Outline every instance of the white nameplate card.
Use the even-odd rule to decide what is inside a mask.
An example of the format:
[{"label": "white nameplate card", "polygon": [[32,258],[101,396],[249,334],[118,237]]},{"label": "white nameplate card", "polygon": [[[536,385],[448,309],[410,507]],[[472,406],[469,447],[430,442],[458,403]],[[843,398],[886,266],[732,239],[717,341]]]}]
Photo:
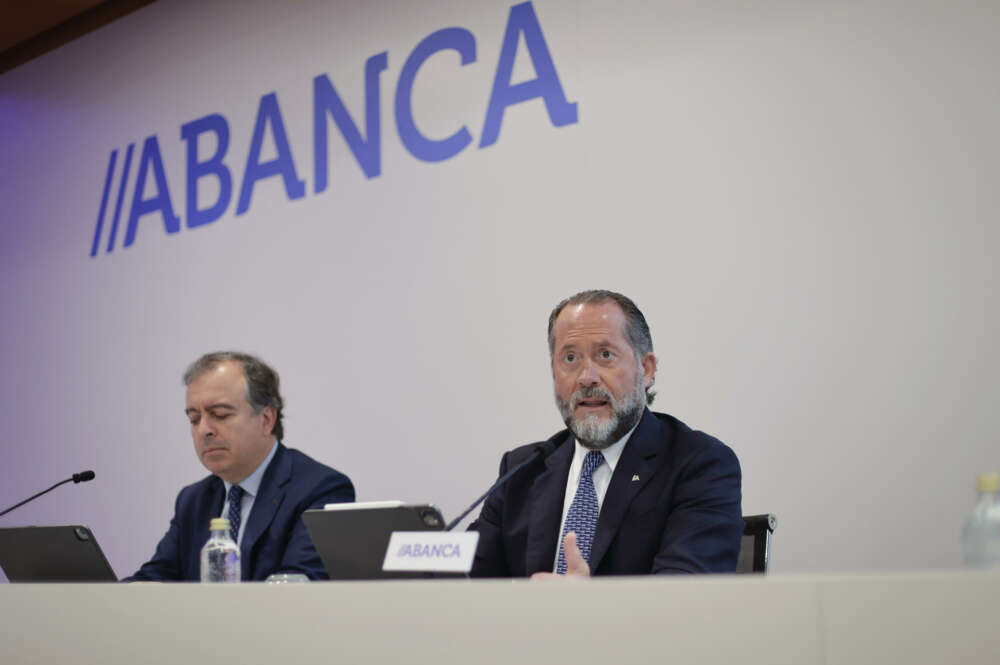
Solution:
[{"label": "white nameplate card", "polygon": [[343,511],[365,509],[374,509],[395,508],[405,506],[404,502],[400,500],[385,500],[383,501],[356,502],[325,504],[323,510],[332,511]]},{"label": "white nameplate card", "polygon": [[383,571],[443,572],[467,573],[471,570],[479,536],[479,532],[465,532],[418,531],[414,532],[392,532],[383,563]]}]

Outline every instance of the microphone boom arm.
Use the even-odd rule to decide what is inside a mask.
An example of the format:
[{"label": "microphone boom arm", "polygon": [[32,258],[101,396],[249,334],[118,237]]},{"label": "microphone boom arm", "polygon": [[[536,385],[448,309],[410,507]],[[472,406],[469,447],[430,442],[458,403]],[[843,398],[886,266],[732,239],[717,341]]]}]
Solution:
[{"label": "microphone boom arm", "polygon": [[511,477],[522,468],[540,457],[545,457],[554,450],[555,446],[549,446],[545,444],[540,444],[536,446],[534,453],[525,460],[514,467],[501,477],[481,496],[458,517],[446,526],[445,531],[451,531],[463,519],[482,502],[499,486]]},{"label": "microphone boom arm", "polygon": [[64,484],[71,482],[77,483],[92,480],[95,476],[94,471],[85,471],[79,473],[73,474],[73,476],[57,483],[49,488],[38,493],[14,505],[0,513],[0,517],[29,502],[43,495]]},{"label": "microphone boom arm", "polygon": [[39,497],[64,484],[72,481],[74,479],[70,478],[62,481],[45,490],[34,495],[1,512],[0,513],[0,517],[27,503]]}]

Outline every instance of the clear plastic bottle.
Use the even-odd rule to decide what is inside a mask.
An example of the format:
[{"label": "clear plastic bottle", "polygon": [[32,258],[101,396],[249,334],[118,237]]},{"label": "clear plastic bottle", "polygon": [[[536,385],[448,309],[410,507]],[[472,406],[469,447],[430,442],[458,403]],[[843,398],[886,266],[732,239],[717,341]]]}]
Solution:
[{"label": "clear plastic bottle", "polygon": [[976,484],[978,499],[964,525],[962,535],[963,554],[965,567],[978,569],[994,567],[1000,567],[1000,473],[993,472],[979,476]]},{"label": "clear plastic bottle", "polygon": [[214,583],[225,582],[239,582],[241,578],[240,552],[238,547],[229,535],[230,525],[229,520],[225,518],[216,518],[211,520],[210,527],[211,534],[209,539],[201,550],[201,560],[200,571],[201,581]]}]

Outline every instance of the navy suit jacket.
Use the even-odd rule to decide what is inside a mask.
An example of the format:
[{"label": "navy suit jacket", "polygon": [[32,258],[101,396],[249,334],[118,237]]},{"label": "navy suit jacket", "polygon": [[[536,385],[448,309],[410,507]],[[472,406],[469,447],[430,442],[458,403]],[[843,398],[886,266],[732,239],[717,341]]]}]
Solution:
[{"label": "navy suit jacket", "polygon": [[[278,443],[278,448],[264,474],[245,527],[241,547],[241,576],[243,580],[263,580],[275,572],[302,573],[313,579],[328,579],[325,570],[301,519],[301,514],[307,509],[320,508],[327,503],[352,502],[355,498],[354,488],[347,476],[314,460],[302,453]],[[221,515],[226,492],[223,480],[211,475],[182,489],[177,497],[174,516],[152,559],[125,581],[200,581],[200,551],[209,537],[210,520]]]},{"label": "navy suit jacket", "polygon": [[[694,431],[672,416],[646,411],[625,446],[614,471],[598,517],[589,567],[593,575],[627,574],[735,572],[744,525],[741,514],[741,473],[737,457],[725,444],[702,432]],[[553,570],[569,469],[574,453],[574,437],[567,429],[548,439],[559,447],[547,459],[532,462],[489,496],[477,521],[470,527],[479,531],[480,538],[471,575],[475,577],[518,577]],[[505,453],[500,466],[500,475],[529,457],[538,444],[530,444]]]}]

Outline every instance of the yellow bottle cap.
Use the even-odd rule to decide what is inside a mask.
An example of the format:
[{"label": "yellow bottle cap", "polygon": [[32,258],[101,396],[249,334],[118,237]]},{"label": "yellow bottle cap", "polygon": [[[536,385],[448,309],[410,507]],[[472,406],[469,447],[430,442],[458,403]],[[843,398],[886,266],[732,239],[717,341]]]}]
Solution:
[{"label": "yellow bottle cap", "polygon": [[228,531],[230,528],[230,521],[226,518],[213,518],[210,523],[210,530],[215,531],[220,530],[224,530]]},{"label": "yellow bottle cap", "polygon": [[993,493],[1000,492],[1000,473],[995,472],[980,475],[977,479],[976,487],[978,492],[988,492]]}]

